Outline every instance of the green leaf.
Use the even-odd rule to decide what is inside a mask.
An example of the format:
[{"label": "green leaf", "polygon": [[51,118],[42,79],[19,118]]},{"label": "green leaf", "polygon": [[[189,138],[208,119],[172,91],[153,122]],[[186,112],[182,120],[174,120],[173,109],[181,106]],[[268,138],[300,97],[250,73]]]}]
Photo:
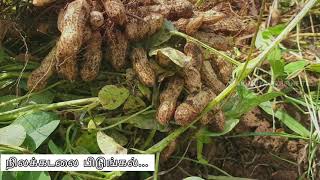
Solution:
[{"label": "green leaf", "polygon": [[110,136],[112,138],[118,143],[120,144],[118,145],[125,146],[128,142],[128,141],[127,137],[122,134],[124,133],[121,133],[116,130],[111,129],[111,131],[110,129],[107,133],[106,131],[106,135]]},{"label": "green leaf", "polygon": [[18,124],[16,125],[13,124],[2,128],[0,128],[0,144],[16,146],[20,146],[24,141],[26,137],[26,132],[23,126],[22,126]]},{"label": "green leaf", "polygon": [[[304,137],[309,137],[310,133],[308,130],[295,119],[289,115],[285,112],[280,110],[278,110],[274,112],[274,116],[277,118],[290,129],[296,133]],[[260,106],[265,112],[271,115],[273,115],[272,106],[271,102],[263,102],[265,103],[261,103]]]},{"label": "green leaf", "polygon": [[126,102],[125,103],[123,107],[123,111],[127,114],[133,113],[145,108],[146,106],[145,102],[139,97],[137,97],[130,95]]},{"label": "green leaf", "polygon": [[138,88],[143,95],[144,96],[148,99],[150,100],[152,93],[150,89],[146,86],[140,82],[138,84]]},{"label": "green leaf", "polygon": [[[166,127],[158,123],[155,118],[155,111],[148,111],[146,112],[135,116],[129,119],[128,121],[124,122],[132,125],[135,127],[142,129],[155,129],[162,132],[167,132],[169,129]],[[109,124],[113,124],[124,119],[128,118],[130,116],[120,116],[122,117],[117,117],[108,119],[108,120],[105,122]]]},{"label": "green leaf", "polygon": [[105,117],[101,116],[97,116],[88,118],[90,119],[88,125],[88,129],[90,129],[89,131],[92,129],[96,129],[96,126],[99,126],[105,119]]},{"label": "green leaf", "polygon": [[52,103],[55,96],[55,94],[50,91],[45,91],[45,92],[38,94],[36,94],[27,99],[28,100],[22,103],[42,104],[48,104]]},{"label": "green leaf", "polygon": [[257,34],[256,40],[255,43],[256,48],[260,50],[264,50],[265,49],[271,44],[272,40],[269,38],[264,38],[263,35],[263,29],[260,29]]},{"label": "green leaf", "polygon": [[171,38],[172,34],[169,32],[176,29],[175,28],[172,22],[165,20],[163,25],[159,31],[151,36],[151,37],[146,40],[144,44],[148,47],[146,48],[150,48],[158,46],[166,42]]},{"label": "green leaf", "polygon": [[[11,110],[15,109],[18,104],[18,102],[14,102],[16,103],[11,103],[4,106],[0,106],[0,112],[10,111]],[[0,97],[0,104],[3,103],[5,103],[7,101],[12,100],[16,98],[17,98],[17,96],[9,95],[5,96]]]},{"label": "green leaf", "polygon": [[129,96],[129,90],[123,87],[119,87],[112,85],[105,85],[100,91],[98,95],[100,103],[102,104],[105,109],[109,110],[113,110],[117,108],[123,104]]},{"label": "green leaf", "polygon": [[59,147],[50,139],[48,143],[48,147],[52,154],[63,154],[63,150]]},{"label": "green leaf", "polygon": [[272,37],[277,36],[285,29],[286,25],[287,24],[279,24],[275,26],[273,26],[268,28],[263,31],[262,35],[264,39],[270,39]]},{"label": "green leaf", "polygon": [[97,136],[96,133],[93,133],[85,132],[77,139],[76,144],[76,146],[80,146],[83,147],[91,153],[97,153],[99,151],[99,147],[96,140]]},{"label": "green leaf", "polygon": [[21,171],[23,172],[17,172],[17,175],[16,180],[51,180],[50,176],[48,172],[39,172],[35,171],[31,172],[25,171]]},{"label": "green leaf", "polygon": [[17,118],[12,124],[21,125],[25,128],[27,135],[27,137],[24,143],[29,149],[34,151],[35,150],[40,146],[42,142],[46,140],[51,133],[56,129],[60,122],[59,118],[58,117],[56,113],[37,111],[39,112],[35,112],[24,114],[24,115]]},{"label": "green leaf", "polygon": [[197,136],[203,136],[212,137],[216,137],[224,135],[228,133],[233,130],[234,127],[239,123],[239,119],[228,119],[227,121],[226,119],[224,130],[221,132],[212,132],[205,128],[199,130],[199,133],[198,131]]},{"label": "green leaf", "polygon": [[63,176],[62,179],[63,180],[74,180],[74,178],[69,174],[67,174]]},{"label": "green leaf", "polygon": [[16,173],[18,172],[10,171],[0,171],[0,180],[16,180]]},{"label": "green leaf", "polygon": [[157,55],[157,53],[161,53],[166,56],[177,65],[181,67],[184,67],[187,63],[191,61],[191,57],[185,55],[185,54],[178,50],[170,47],[166,47],[164,48],[156,49],[152,50],[149,52],[149,56]]},{"label": "green leaf", "polygon": [[284,72],[288,75],[288,79],[294,78],[297,75],[303,70],[304,70],[306,65],[307,65],[307,61],[301,60],[299,61],[297,61],[289,63],[288,64],[284,66]]},{"label": "green leaf", "polygon": [[279,47],[277,47],[271,51],[267,58],[271,66],[273,75],[275,80],[278,77],[283,75],[284,73],[284,60],[283,62],[281,51]]},{"label": "green leaf", "polygon": [[122,147],[122,146],[117,143],[113,138],[107,135],[101,131],[100,130],[97,134],[97,142],[101,151],[105,154],[127,154],[127,149]]},{"label": "green leaf", "polygon": [[257,34],[257,37],[255,43],[256,48],[263,50],[267,48],[271,43],[272,42],[274,37],[279,35],[282,32],[286,26],[285,24],[280,24],[266,29],[260,28],[260,29]]},{"label": "green leaf", "polygon": [[227,119],[236,119],[240,117],[243,114],[250,111],[252,109],[262,103],[270,100],[281,95],[282,95],[282,93],[276,92],[272,92],[261,95],[257,95],[250,91],[244,86],[243,85],[239,85],[237,91],[237,95],[239,95],[235,98],[231,98],[227,103],[228,106],[228,104],[230,105],[230,109],[226,109],[225,112],[226,110],[225,116],[226,114]]},{"label": "green leaf", "polygon": [[307,65],[307,70],[315,72],[320,73],[320,63],[316,63],[314,64],[310,64],[308,67]]}]

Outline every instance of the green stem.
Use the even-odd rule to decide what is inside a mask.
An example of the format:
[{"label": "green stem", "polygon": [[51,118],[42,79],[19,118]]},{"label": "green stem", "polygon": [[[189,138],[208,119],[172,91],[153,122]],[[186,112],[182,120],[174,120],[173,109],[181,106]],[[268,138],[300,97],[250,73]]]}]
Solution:
[{"label": "green stem", "polygon": [[208,163],[202,161],[198,161],[188,158],[184,157],[172,157],[175,158],[179,159],[181,158],[181,159],[193,162],[207,166],[217,170],[218,171],[225,175],[229,177],[233,177],[231,175],[219,168],[218,167]]},{"label": "green stem", "polygon": [[2,150],[12,153],[17,153],[28,154],[32,154],[32,152],[26,149],[16,146],[8,145],[0,144],[0,151]]},{"label": "green stem", "polygon": [[38,92],[27,94],[23,96],[15,98],[16,99],[12,99],[8,101],[0,103],[0,107],[8,105],[13,103],[22,101],[23,100],[32,96],[40,94],[57,86],[60,85],[66,81],[60,81],[56,83]]},{"label": "green stem", "polygon": [[156,154],[155,169],[153,176],[153,179],[156,180],[158,179],[159,163],[160,155],[160,152],[157,152]]},{"label": "green stem", "polygon": [[155,129],[151,130],[151,131],[148,137],[145,142],[141,148],[142,149],[144,149],[150,145],[155,135],[157,130]]},{"label": "green stem", "polygon": [[94,176],[89,174],[85,174],[76,172],[68,172],[68,174],[76,176],[82,177],[86,179],[101,180],[107,180],[105,178]]},{"label": "green stem", "polygon": [[[14,72],[3,72],[5,73],[1,73],[0,76],[0,80],[2,80],[10,78],[15,78],[20,76],[20,73]],[[29,74],[30,73],[23,73],[22,77],[24,78],[28,78]]]},{"label": "green stem", "polygon": [[176,31],[171,31],[170,33],[174,35],[176,35],[184,38],[188,40],[201,46],[206,49],[210,52],[217,55],[222,57],[227,61],[237,66],[241,64],[241,63],[230,57],[224,53],[215,49],[204,43],[192,37],[180,32]]},{"label": "green stem", "polygon": [[130,116],[120,121],[118,121],[118,122],[106,127],[102,128],[98,128],[96,129],[101,131],[109,129],[117,126],[123,123],[124,123],[134,117],[138,115],[143,113],[153,107],[151,106],[153,105],[149,106],[146,108],[134,114],[133,114]]},{"label": "green stem", "polygon": [[24,107],[13,110],[0,113],[0,121],[8,121],[16,118],[23,114],[27,113],[28,112],[41,110],[44,111],[48,111],[58,109],[64,107],[70,106],[87,104],[99,101],[100,100],[96,97],[91,98],[81,99],[75,100],[62,102],[46,105],[48,104],[37,104]]}]

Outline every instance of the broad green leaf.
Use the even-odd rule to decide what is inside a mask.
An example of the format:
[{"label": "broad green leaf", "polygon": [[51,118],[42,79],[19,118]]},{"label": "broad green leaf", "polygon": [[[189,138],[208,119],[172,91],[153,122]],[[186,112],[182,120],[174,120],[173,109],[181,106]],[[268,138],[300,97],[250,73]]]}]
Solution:
[{"label": "broad green leaf", "polygon": [[307,66],[307,61],[301,60],[299,61],[297,61],[289,63],[288,64],[284,66],[284,72],[288,75],[288,79],[290,79],[296,77],[296,75],[298,75],[303,69],[304,71],[306,64]]},{"label": "broad green leaf", "polygon": [[2,128],[0,128],[0,144],[16,146],[20,146],[24,141],[26,137],[26,132],[23,126],[22,126],[18,124],[17,125],[13,124]]},{"label": "broad green leaf", "polygon": [[115,140],[101,131],[100,130],[97,134],[97,142],[101,151],[105,154],[127,154],[127,149],[118,144]]},{"label": "broad green leaf", "polygon": [[52,154],[63,154],[63,150],[59,147],[50,139],[48,143],[48,147]]},{"label": "broad green leaf", "polygon": [[84,132],[84,134],[83,132],[79,138],[78,138],[76,142],[76,146],[80,146],[85,148],[86,149],[91,153],[97,153],[99,151],[99,147],[96,140],[97,136],[96,133],[94,133]]},{"label": "broad green leaf", "polygon": [[52,132],[56,129],[60,122],[59,118],[56,113],[37,111],[39,112],[34,112],[25,114],[17,118],[13,123],[13,124],[17,124],[21,125],[25,128],[27,135],[25,142],[24,142],[27,147],[32,150],[36,150],[41,144],[44,141],[49,137]]},{"label": "broad green leaf", "polygon": [[283,75],[284,73],[284,60],[283,62],[281,51],[279,47],[274,48],[269,54],[267,58],[271,66],[273,75],[275,80],[278,77]]},{"label": "broad green leaf", "polygon": [[100,102],[106,110],[113,110],[117,108],[123,104],[129,96],[129,90],[123,87],[119,87],[112,85],[105,85],[100,91],[98,95]]},{"label": "broad green leaf", "polygon": [[[15,109],[18,104],[16,101],[15,103],[11,103],[4,106],[0,106],[0,112],[10,111],[11,110]],[[16,98],[17,98],[17,96],[9,95],[5,96],[0,97],[0,104],[3,103],[8,102],[6,101],[12,100]]]},{"label": "broad green leaf", "polygon": [[233,130],[234,127],[239,123],[239,119],[230,119],[225,121],[225,126],[223,131],[221,132],[212,132],[205,128],[201,129],[197,134],[197,136],[201,136],[214,137],[222,136],[228,133]]},{"label": "broad green leaf", "polygon": [[123,111],[127,114],[133,113],[138,111],[146,107],[146,105],[144,101],[139,97],[133,96],[131,94],[125,103],[123,107]]},{"label": "broad green leaf", "polygon": [[277,97],[281,95],[282,95],[282,93],[276,92],[272,92],[261,95],[257,95],[250,91],[244,86],[240,85],[237,90],[237,94],[238,96],[234,98],[232,98],[227,102],[227,106],[229,104],[230,109],[225,109],[226,113],[225,114],[228,120],[229,119],[236,119],[240,117],[243,114],[249,111],[260,104],[260,103],[268,101]]},{"label": "broad green leaf", "polygon": [[[131,118],[127,121],[125,123],[133,125],[135,127],[142,129],[154,129],[158,130],[162,132],[167,132],[168,130],[168,128],[158,123],[155,118],[155,111],[148,111],[146,112],[135,116]],[[130,116],[120,116],[122,117],[117,117],[108,119],[107,118],[106,123],[111,124],[113,124],[124,119],[128,118]]]},{"label": "broad green leaf", "polygon": [[263,31],[262,35],[264,39],[271,39],[269,38],[277,36],[285,29],[286,25],[287,24],[279,24],[275,26],[273,26],[268,28]]},{"label": "broad green leaf", "polygon": [[17,175],[16,180],[51,180],[51,178],[48,172],[39,171],[41,172],[34,171],[32,172],[24,171],[20,171],[22,172],[17,172]]},{"label": "broad green leaf", "polygon": [[157,55],[157,53],[161,53],[167,57],[177,65],[181,67],[184,67],[187,63],[191,61],[191,57],[185,55],[185,54],[178,50],[170,47],[166,47],[164,48],[156,49],[152,50],[149,52],[149,56]]},{"label": "broad green leaf", "polygon": [[[310,133],[308,130],[295,119],[289,115],[285,112],[280,110],[276,110],[274,113],[274,116],[277,118],[290,129],[296,133],[304,137],[309,137]],[[273,116],[272,106],[271,102],[263,102],[265,103],[261,103],[260,106],[265,112]]]}]

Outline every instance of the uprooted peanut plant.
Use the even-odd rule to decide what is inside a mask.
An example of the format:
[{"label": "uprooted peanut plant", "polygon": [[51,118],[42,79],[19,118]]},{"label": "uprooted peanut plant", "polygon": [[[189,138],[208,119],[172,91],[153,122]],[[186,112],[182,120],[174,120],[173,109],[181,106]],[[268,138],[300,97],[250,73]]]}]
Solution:
[{"label": "uprooted peanut plant", "polygon": [[[18,5],[10,1],[1,3],[0,40],[0,96],[0,137],[15,137],[16,141],[0,140],[0,151],[12,153],[68,153],[73,154],[106,153],[156,153],[156,169],[155,173],[95,172],[80,172],[50,173],[51,178],[110,179],[118,178],[131,179],[172,179],[198,176],[207,179],[225,178],[229,176],[265,179],[319,178],[319,140],[320,136],[319,117],[319,52],[318,43],[319,7],[315,0],[310,0],[304,3],[288,0],[261,1],[251,0],[74,0],[67,1],[52,0],[35,0],[31,3],[19,1]],[[40,130],[45,127],[46,132],[38,137],[32,133]],[[14,174],[0,173],[0,177]],[[14,134],[14,129],[19,129],[19,133]],[[31,119],[32,128],[28,127]]]}]

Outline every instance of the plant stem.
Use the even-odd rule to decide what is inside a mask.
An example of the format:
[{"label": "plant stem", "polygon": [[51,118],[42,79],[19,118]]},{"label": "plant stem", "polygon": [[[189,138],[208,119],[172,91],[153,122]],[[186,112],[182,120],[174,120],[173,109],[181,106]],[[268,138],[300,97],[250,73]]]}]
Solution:
[{"label": "plant stem", "polygon": [[52,104],[46,105],[48,104],[37,104],[19,108],[14,110],[4,112],[0,113],[0,121],[7,121],[12,120],[20,116],[21,115],[26,113],[29,112],[41,110],[42,111],[48,111],[58,109],[64,107],[70,106],[87,104],[100,101],[99,100],[98,97],[91,97],[93,98],[88,98],[75,100],[62,102]]},{"label": "plant stem", "polygon": [[13,104],[12,103],[23,101],[22,100],[30,97],[34,95],[41,94],[41,93],[53,88],[59,85],[60,85],[66,81],[60,81],[56,83],[38,92],[27,94],[23,96],[15,98],[16,99],[12,99],[8,101],[0,103],[0,107],[5,106],[9,104]]},{"label": "plant stem", "polygon": [[4,150],[5,152],[16,153],[28,154],[32,154],[32,152],[26,149],[16,146],[1,144],[0,145],[0,151]]},{"label": "plant stem", "polygon": [[146,108],[134,114],[133,114],[130,116],[122,120],[118,121],[118,122],[103,128],[98,128],[96,129],[101,131],[115,127],[123,123],[124,123],[134,117],[138,115],[143,113],[153,107],[151,106],[153,105],[149,106]]},{"label": "plant stem", "polygon": [[160,155],[160,152],[157,152],[156,154],[155,169],[153,176],[153,179],[156,180],[158,179],[159,163]]}]

